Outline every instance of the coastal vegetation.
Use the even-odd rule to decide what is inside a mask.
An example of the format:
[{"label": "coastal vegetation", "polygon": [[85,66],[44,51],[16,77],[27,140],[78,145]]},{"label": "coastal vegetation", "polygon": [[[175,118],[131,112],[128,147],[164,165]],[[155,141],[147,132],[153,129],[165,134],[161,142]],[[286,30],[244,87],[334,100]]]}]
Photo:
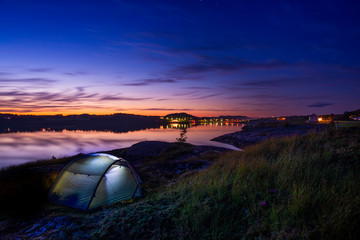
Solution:
[{"label": "coastal vegetation", "polygon": [[[262,238],[281,239],[356,239],[359,234],[360,214],[360,126],[351,126],[337,129],[333,126],[329,125],[321,131],[299,136],[271,138],[257,144],[248,146],[242,151],[221,152],[213,151],[204,151],[200,154],[193,156],[198,150],[189,144],[177,143],[168,146],[158,154],[141,162],[143,169],[136,167],[140,176],[155,166],[159,166],[153,174],[147,174],[144,180],[145,196],[132,202],[119,203],[86,212],[45,204],[47,190],[56,175],[56,167],[69,161],[70,159],[34,163],[25,167],[14,167],[0,172],[1,194],[1,230],[6,238],[21,237],[51,239],[61,238],[70,239],[88,238],[101,239],[171,239],[258,239]],[[206,168],[196,167],[178,172],[180,159],[182,164],[190,164],[206,161],[211,164]],[[37,201],[39,206],[34,211],[26,212]],[[5,201],[5,199],[18,199],[18,201]],[[123,154],[124,150],[111,152]],[[12,186],[8,188],[10,182],[5,179],[11,179]],[[162,168],[165,163],[172,164]],[[158,182],[153,179],[163,179]],[[27,192],[22,193],[25,188]]]},{"label": "coastal vegetation", "polygon": [[[153,236],[143,229],[150,229],[161,238],[173,237],[196,239],[257,239],[262,238],[285,239],[356,239],[359,233],[360,207],[360,179],[359,175],[360,165],[360,128],[338,130],[330,129],[321,133],[295,137],[270,139],[260,144],[249,147],[243,152],[233,152],[223,155],[207,169],[182,180],[153,199],[128,206],[124,209],[115,210],[103,219],[102,227],[93,233],[98,237],[127,236],[135,238],[147,238]],[[140,218],[139,211],[146,214]],[[127,223],[130,222],[130,227],[124,227]],[[119,233],[116,229],[123,229]]]}]

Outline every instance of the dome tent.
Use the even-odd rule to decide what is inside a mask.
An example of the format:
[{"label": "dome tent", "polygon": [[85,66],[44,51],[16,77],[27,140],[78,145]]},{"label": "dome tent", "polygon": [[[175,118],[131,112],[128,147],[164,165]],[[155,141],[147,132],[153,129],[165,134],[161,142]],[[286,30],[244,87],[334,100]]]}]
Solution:
[{"label": "dome tent", "polygon": [[128,162],[123,159],[107,154],[99,153],[89,154],[77,158],[65,166],[58,176],[50,189],[49,198],[51,202],[85,210],[117,202],[131,199],[135,197],[141,196],[140,179]]}]

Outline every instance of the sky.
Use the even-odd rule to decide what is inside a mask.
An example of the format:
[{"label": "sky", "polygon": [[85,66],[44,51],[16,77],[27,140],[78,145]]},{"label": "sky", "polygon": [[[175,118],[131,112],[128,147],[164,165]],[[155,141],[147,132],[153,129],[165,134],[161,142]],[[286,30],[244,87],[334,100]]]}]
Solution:
[{"label": "sky", "polygon": [[360,3],[356,1],[297,1],[275,0],[271,1],[211,0],[71,0],[0,0],[0,112],[22,114],[109,114],[118,112],[160,116],[176,112],[185,112],[199,116],[240,115],[259,117],[339,113],[360,109]]}]

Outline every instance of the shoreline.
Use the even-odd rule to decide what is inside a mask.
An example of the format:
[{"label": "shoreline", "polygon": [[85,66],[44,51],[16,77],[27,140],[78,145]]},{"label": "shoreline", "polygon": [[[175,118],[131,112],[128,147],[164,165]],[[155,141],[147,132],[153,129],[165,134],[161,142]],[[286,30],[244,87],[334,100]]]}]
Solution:
[{"label": "shoreline", "polygon": [[[243,126],[243,128],[239,131],[218,136],[209,140],[210,141],[226,144],[235,148],[207,145],[196,145],[188,143],[195,147],[204,147],[208,149],[223,149],[229,151],[242,151],[245,147],[256,144],[270,138],[279,137],[287,137],[297,135],[304,135],[310,132],[317,132],[325,127],[322,125],[316,124],[292,124],[281,122],[265,122],[256,120]],[[52,160],[40,159],[35,161],[14,165],[1,167],[0,172],[4,172],[10,169],[18,167],[42,165],[41,164]],[[161,142],[159,141],[140,141],[128,147],[103,151],[97,151],[100,152],[104,152],[108,153],[115,152],[125,152],[133,146],[145,142]],[[64,158],[71,158],[78,155],[72,155],[70,156],[64,156]],[[172,144],[177,142],[170,142],[160,141],[168,144]],[[53,160],[59,158],[53,157]],[[147,150],[151,152],[151,149]]]},{"label": "shoreline", "polygon": [[272,138],[289,137],[297,135],[298,136],[305,135],[311,132],[318,132],[325,129],[325,125],[315,124],[293,124],[285,122],[269,122],[255,121],[252,123],[248,124],[243,127],[241,131],[236,132],[222,135],[211,139],[211,141],[214,141],[232,145],[240,149],[252,145],[265,141],[267,139]]}]

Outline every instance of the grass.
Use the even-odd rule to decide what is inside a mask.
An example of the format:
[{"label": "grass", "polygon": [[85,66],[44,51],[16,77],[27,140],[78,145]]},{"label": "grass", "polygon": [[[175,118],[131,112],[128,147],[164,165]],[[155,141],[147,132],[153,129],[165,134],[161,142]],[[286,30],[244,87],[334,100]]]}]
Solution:
[{"label": "grass", "polygon": [[341,237],[354,238],[360,217],[359,213],[360,207],[359,161],[360,157],[359,129],[339,132],[329,132],[298,137],[268,140],[264,143],[249,148],[243,153],[233,153],[227,155],[205,173],[200,174],[189,184],[183,183],[179,191],[191,191],[190,200],[184,199],[186,203],[181,215],[184,222],[195,238],[205,236],[220,238],[236,238],[241,236],[254,237],[291,238],[295,237],[304,238],[337,238]]},{"label": "grass", "polygon": [[[177,183],[130,203],[112,205],[87,212],[68,212],[67,208],[57,207],[47,207],[50,214],[71,216],[72,224],[63,225],[57,238],[128,239],[297,239],[355,239],[359,236],[360,210],[360,127],[340,128],[337,132],[329,125],[324,132],[302,136],[270,139],[262,143],[248,147],[242,152],[227,153],[214,160],[213,164],[206,169],[190,174],[178,179]],[[175,149],[173,153],[165,151],[159,160],[165,161],[166,156],[176,156],[183,152],[188,154],[189,150],[186,146],[183,150]],[[52,176],[41,180],[43,190],[51,183]]]},{"label": "grass", "polygon": [[[94,238],[114,238],[118,236],[132,238],[165,238],[164,234],[168,236],[183,239],[259,239],[263,238],[280,239],[356,239],[359,233],[360,215],[360,132],[359,128],[350,128],[337,131],[330,129],[325,132],[306,136],[267,140],[263,143],[248,148],[243,152],[230,153],[223,156],[209,168],[194,175],[183,179],[174,186],[153,199],[113,211],[111,217],[105,217],[102,221],[101,227],[92,233]],[[144,229],[154,229],[151,235],[137,235],[144,232]],[[129,221],[131,223],[129,229],[120,228]],[[123,222],[124,216],[129,219]]]},{"label": "grass", "polygon": [[338,127],[344,128],[349,127],[360,127],[360,121],[337,121]]},{"label": "grass", "polygon": [[53,158],[49,160],[45,160],[23,164],[18,166],[13,166],[0,170],[0,212],[16,216],[25,216],[39,211],[43,207],[46,202],[48,191],[63,166],[79,155],[71,157]]}]

